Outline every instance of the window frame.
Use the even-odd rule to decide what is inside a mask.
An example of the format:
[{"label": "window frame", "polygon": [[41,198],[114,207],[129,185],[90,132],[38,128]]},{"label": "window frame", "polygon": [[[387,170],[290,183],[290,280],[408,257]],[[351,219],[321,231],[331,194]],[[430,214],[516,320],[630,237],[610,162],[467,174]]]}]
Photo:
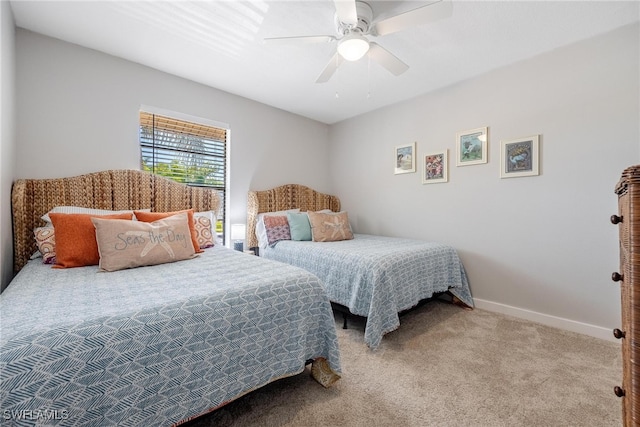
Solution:
[{"label": "window frame", "polygon": [[[215,214],[223,217],[216,220],[222,220],[222,244],[226,244],[229,240],[228,238],[229,226],[229,176],[230,154],[230,137],[231,133],[230,126],[226,123],[220,122],[205,118],[199,117],[146,105],[141,105],[138,114],[137,127],[138,125],[138,139],[139,161],[141,171],[143,168],[143,144],[141,140],[142,128],[141,114],[146,113],[203,126],[214,127],[225,131],[226,139],[224,143],[224,184],[222,188],[223,193],[221,211]],[[207,187],[220,189],[220,187],[187,183],[186,185]]]}]

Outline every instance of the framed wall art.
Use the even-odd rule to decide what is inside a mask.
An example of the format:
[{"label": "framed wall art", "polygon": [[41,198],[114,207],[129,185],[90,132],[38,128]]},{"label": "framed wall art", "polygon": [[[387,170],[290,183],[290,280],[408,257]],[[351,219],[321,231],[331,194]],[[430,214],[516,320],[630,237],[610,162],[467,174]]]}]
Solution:
[{"label": "framed wall art", "polygon": [[456,166],[463,166],[487,163],[487,148],[488,142],[487,131],[487,127],[483,127],[462,132],[456,133]]},{"label": "framed wall art", "polygon": [[414,142],[408,145],[396,146],[395,149],[395,165],[394,174],[400,174],[416,172],[416,143]]},{"label": "framed wall art", "polygon": [[442,183],[448,181],[448,150],[444,150],[434,153],[425,155],[423,163],[422,180],[422,184]]},{"label": "framed wall art", "polygon": [[507,178],[539,175],[539,135],[535,135],[507,141],[501,141],[501,157],[500,178]]}]

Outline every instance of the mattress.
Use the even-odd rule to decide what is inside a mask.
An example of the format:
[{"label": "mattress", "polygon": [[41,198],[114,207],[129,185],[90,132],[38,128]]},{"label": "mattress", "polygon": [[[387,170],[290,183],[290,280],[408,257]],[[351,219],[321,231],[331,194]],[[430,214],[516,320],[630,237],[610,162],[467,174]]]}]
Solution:
[{"label": "mattress", "polygon": [[55,270],[36,259],[29,262],[0,296],[0,403],[3,425],[41,425],[47,419],[57,426],[131,426],[172,425],[209,411],[274,380],[302,372],[308,360],[326,360],[333,373],[341,373],[340,358],[333,316],[327,295],[319,279],[305,270],[216,246],[193,259],[173,263],[113,272],[99,272],[97,266]]},{"label": "mattress", "polygon": [[400,324],[398,313],[417,305],[420,301],[440,292],[448,291],[470,307],[474,307],[466,273],[455,249],[445,244],[408,239],[359,234],[355,234],[354,239],[334,242],[318,242],[282,240],[260,252],[263,257],[287,263],[307,270],[320,278],[326,287],[330,300],[347,307],[351,313],[367,317],[364,340],[368,346],[374,349],[378,347],[384,334],[398,328]]}]

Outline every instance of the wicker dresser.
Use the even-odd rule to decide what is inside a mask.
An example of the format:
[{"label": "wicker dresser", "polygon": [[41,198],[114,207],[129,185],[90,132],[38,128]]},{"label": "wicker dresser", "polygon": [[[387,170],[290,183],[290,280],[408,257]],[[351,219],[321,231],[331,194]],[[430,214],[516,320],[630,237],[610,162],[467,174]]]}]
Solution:
[{"label": "wicker dresser", "polygon": [[615,189],[619,199],[619,213],[611,217],[611,222],[619,226],[620,254],[620,271],[612,273],[612,280],[620,283],[621,290],[622,318],[621,329],[614,329],[613,333],[615,337],[622,340],[622,349],[623,371],[622,385],[614,388],[614,393],[622,399],[623,421],[624,426],[640,426],[640,165],[625,169]]}]

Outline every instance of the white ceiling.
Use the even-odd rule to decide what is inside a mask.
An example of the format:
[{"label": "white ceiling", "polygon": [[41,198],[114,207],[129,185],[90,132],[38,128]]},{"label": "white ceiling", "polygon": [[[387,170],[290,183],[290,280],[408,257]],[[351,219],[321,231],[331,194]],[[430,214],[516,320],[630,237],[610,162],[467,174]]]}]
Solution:
[{"label": "white ceiling", "polygon": [[[314,83],[335,51],[336,43],[271,45],[264,43],[263,38],[306,35],[336,35],[334,21],[335,7],[332,0],[302,1],[253,0],[249,1],[50,1],[10,0],[17,26],[126,59],[310,118],[330,124],[443,87],[509,64],[640,20],[640,3],[636,1],[453,1],[453,14],[448,18],[381,37],[370,37],[409,65],[409,70],[399,76],[394,76],[376,63],[363,59],[357,62],[344,62],[328,83]],[[428,4],[433,1],[387,1],[367,0],[374,12],[374,21]]]}]

